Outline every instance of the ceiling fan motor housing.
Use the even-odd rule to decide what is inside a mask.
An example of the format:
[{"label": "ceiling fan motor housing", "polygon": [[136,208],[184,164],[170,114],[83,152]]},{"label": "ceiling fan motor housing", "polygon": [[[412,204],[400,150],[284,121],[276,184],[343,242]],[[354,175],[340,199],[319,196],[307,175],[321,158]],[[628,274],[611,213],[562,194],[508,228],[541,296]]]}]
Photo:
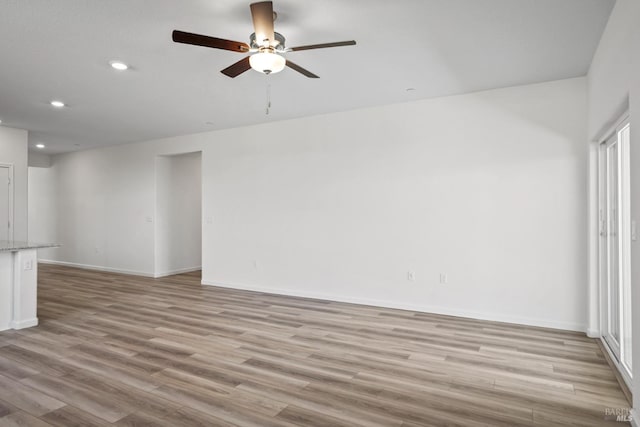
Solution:
[{"label": "ceiling fan motor housing", "polygon": [[[274,32],[274,36],[275,40],[271,41],[270,45],[278,52],[285,52],[285,37],[281,34],[277,32]],[[251,49],[259,50],[263,46],[257,42],[256,38],[256,34],[255,32],[250,35],[250,45]]]}]

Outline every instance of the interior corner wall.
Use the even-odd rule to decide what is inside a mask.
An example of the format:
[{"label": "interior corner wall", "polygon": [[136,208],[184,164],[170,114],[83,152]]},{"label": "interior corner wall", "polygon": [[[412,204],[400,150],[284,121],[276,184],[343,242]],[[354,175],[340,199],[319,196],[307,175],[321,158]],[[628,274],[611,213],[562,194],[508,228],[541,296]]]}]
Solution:
[{"label": "interior corner wall", "polygon": [[[52,168],[44,167],[28,167],[28,220],[29,238],[31,241],[44,243],[55,243],[58,241],[57,234],[57,207],[56,194],[57,190],[56,185],[55,172]],[[38,249],[38,258],[45,261],[52,258],[57,250],[56,248],[50,249]]]},{"label": "interior corner wall", "polygon": [[201,152],[169,156],[158,156],[156,160],[156,205],[155,234],[155,276],[160,277],[187,271],[201,270],[202,262],[202,213]]},{"label": "interior corner wall", "polygon": [[31,150],[28,153],[28,166],[31,167],[47,168],[51,166],[51,156],[47,154]]},{"label": "interior corner wall", "polygon": [[28,235],[27,202],[27,190],[28,176],[27,172],[28,152],[28,133],[26,130],[11,128],[4,126],[0,126],[0,163],[13,164],[14,182],[14,208],[13,231],[15,240],[27,240]]},{"label": "interior corner wall", "polygon": [[[154,224],[146,220],[155,216],[155,156],[202,151],[203,255],[203,283],[232,287],[442,313],[583,331],[586,323],[587,243],[585,234],[587,194],[586,78],[572,79],[350,111],[58,155],[52,159],[57,182],[59,248],[56,253],[57,261],[153,275],[154,269]],[[448,275],[447,284],[439,283],[440,273]],[[415,281],[406,280],[408,271],[415,272]]]},{"label": "interior corner wall", "polygon": [[[588,117],[589,137],[592,141],[603,136],[603,132],[628,108],[631,121],[631,148],[630,152],[631,174],[631,218],[640,224],[640,24],[640,3],[636,0],[617,0],[589,71],[588,82],[589,113]],[[640,241],[633,241],[631,245],[631,274],[632,296],[632,333],[634,377],[633,396],[634,400],[635,420],[640,419],[640,337],[640,272]],[[591,233],[598,232],[592,228]]]}]

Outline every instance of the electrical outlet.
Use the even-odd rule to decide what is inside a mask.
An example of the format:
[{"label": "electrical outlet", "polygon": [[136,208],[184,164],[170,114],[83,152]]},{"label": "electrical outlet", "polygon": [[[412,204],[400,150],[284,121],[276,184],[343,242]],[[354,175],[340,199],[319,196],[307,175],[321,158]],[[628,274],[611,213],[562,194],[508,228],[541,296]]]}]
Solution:
[{"label": "electrical outlet", "polygon": [[407,280],[411,281],[415,281],[415,272],[413,271],[408,271],[407,276]]},{"label": "electrical outlet", "polygon": [[448,282],[448,275],[445,273],[440,273],[440,284],[447,284]]},{"label": "electrical outlet", "polygon": [[31,259],[29,259],[24,261],[24,265],[23,266],[25,271],[32,270],[33,268],[33,260]]}]

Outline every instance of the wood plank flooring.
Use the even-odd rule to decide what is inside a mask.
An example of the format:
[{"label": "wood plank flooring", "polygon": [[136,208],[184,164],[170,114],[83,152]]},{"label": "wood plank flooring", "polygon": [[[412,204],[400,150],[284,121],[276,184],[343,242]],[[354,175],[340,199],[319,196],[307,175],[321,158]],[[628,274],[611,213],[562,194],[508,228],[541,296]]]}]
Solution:
[{"label": "wood plank flooring", "polygon": [[200,286],[199,274],[184,274],[161,279],[151,279],[40,264],[39,305],[40,327],[0,333],[0,426],[260,426],[578,426],[625,425],[607,418],[605,408],[627,408],[628,404],[597,343],[583,334],[452,317]]}]

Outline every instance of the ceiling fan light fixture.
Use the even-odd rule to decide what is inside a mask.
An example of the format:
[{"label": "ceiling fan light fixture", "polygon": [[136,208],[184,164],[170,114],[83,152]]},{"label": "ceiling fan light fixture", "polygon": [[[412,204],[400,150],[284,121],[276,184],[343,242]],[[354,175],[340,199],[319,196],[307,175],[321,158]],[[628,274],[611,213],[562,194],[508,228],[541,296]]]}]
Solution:
[{"label": "ceiling fan light fixture", "polygon": [[249,57],[249,62],[252,68],[257,71],[266,74],[270,74],[279,72],[283,70],[286,64],[285,58],[275,53],[267,52],[259,52],[254,54]]}]

